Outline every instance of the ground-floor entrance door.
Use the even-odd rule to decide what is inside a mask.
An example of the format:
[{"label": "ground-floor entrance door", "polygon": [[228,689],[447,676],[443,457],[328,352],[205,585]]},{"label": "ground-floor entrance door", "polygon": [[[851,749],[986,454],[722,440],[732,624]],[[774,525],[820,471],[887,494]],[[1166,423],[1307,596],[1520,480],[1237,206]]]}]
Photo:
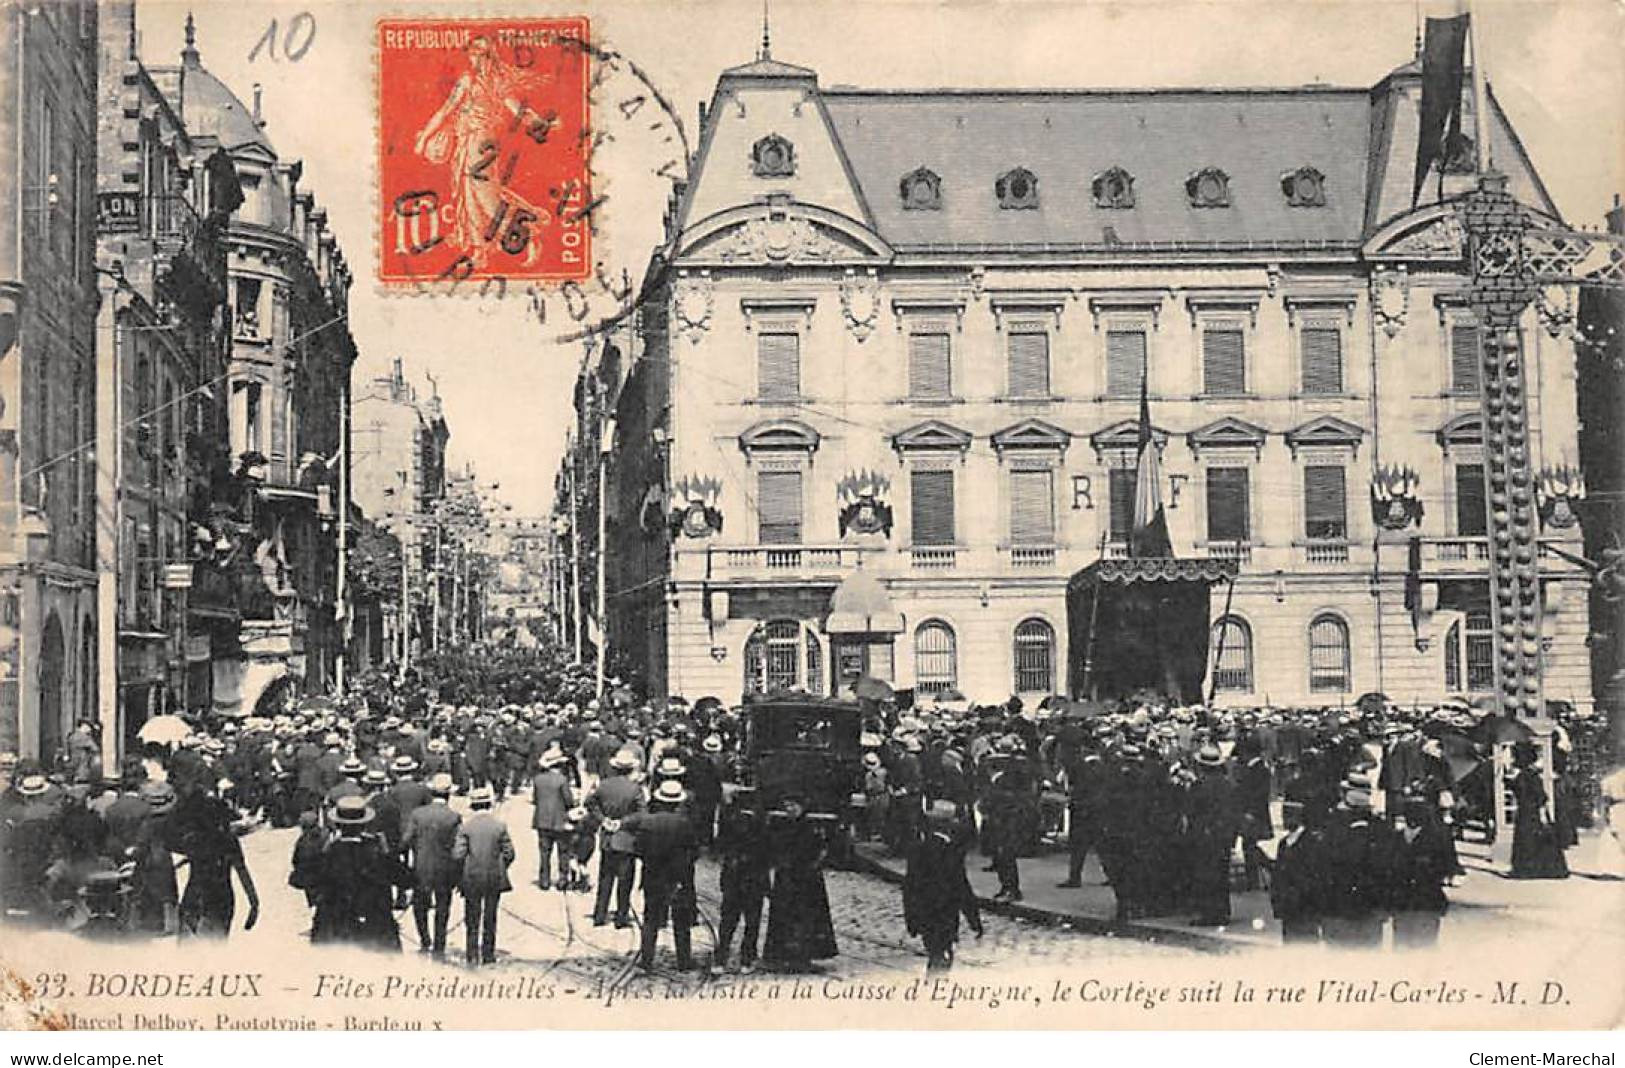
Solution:
[{"label": "ground-floor entrance door", "polygon": [[836,636],[832,640],[833,689],[837,694],[849,693],[857,680],[865,675],[892,684],[895,675],[893,637],[888,634],[857,634]]}]

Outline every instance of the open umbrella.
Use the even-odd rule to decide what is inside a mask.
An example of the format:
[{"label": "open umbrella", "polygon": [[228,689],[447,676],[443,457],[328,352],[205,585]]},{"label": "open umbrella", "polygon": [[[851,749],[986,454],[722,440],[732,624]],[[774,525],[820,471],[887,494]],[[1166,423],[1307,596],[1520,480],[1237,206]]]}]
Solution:
[{"label": "open umbrella", "polygon": [[1478,768],[1483,763],[1471,739],[1460,733],[1446,733],[1439,738],[1442,755],[1452,783],[1458,783]]},{"label": "open umbrella", "polygon": [[176,744],[193,733],[192,727],[180,716],[169,714],[149,718],[138,731],[138,738],[144,743],[166,745]]},{"label": "open umbrella", "polygon": [[1388,700],[1388,696],[1380,692],[1368,692],[1360,696],[1356,702],[1356,707],[1365,715],[1369,716],[1378,714],[1383,711]]},{"label": "open umbrella", "polygon": [[1529,741],[1534,738],[1534,733],[1526,724],[1518,720],[1499,715],[1489,715],[1480,720],[1469,734],[1474,741],[1485,744],[1515,743]]},{"label": "open umbrella", "polygon": [[694,704],[693,708],[696,713],[700,713],[713,709],[717,709],[725,707],[723,702],[718,698],[714,696],[703,696]]},{"label": "open umbrella", "polygon": [[878,702],[892,699],[894,695],[893,688],[882,680],[869,676],[862,676],[855,681],[852,688],[854,696],[860,700],[870,700]]}]

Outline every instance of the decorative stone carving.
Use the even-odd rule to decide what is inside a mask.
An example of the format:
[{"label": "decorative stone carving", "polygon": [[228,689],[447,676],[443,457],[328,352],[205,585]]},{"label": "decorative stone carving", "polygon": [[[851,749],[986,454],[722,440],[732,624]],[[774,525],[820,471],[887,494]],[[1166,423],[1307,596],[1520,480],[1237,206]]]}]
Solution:
[{"label": "decorative stone carving", "polygon": [[941,206],[941,179],[937,174],[927,168],[921,167],[904,176],[900,182],[900,194],[902,206],[905,210],[938,210]]},{"label": "decorative stone carving", "polygon": [[753,174],[758,177],[789,177],[795,173],[794,146],[785,138],[775,133],[766,136],[755,142],[752,148],[751,158]]},{"label": "decorative stone carving", "polygon": [[1091,188],[1094,201],[1096,207],[1111,209],[1132,209],[1135,204],[1133,187],[1134,177],[1120,166],[1114,166],[1093,177]]},{"label": "decorative stone carving", "polygon": [[1017,167],[1000,176],[995,183],[995,193],[1001,209],[1035,209],[1039,206],[1038,191],[1038,178],[1030,171],[1021,167]]},{"label": "decorative stone carving", "polygon": [[1326,203],[1324,185],[1325,179],[1323,174],[1313,166],[1304,166],[1282,175],[1281,187],[1289,205],[1295,207],[1324,207]]},{"label": "decorative stone carving", "polygon": [[1409,256],[1444,256],[1459,258],[1465,254],[1466,236],[1462,223],[1455,213],[1450,213],[1438,219],[1428,226],[1410,234],[1381,251],[1384,256],[1404,255]]},{"label": "decorative stone carving", "polygon": [[878,282],[874,270],[869,270],[860,275],[852,270],[846,270],[841,282],[840,295],[843,316],[848,329],[860,344],[866,341],[877,326],[881,305]]},{"label": "decorative stone carving", "polygon": [[1370,286],[1370,297],[1374,320],[1390,338],[1395,337],[1405,325],[1408,314],[1409,298],[1409,284],[1408,269],[1402,265],[1396,269],[1379,268],[1372,276]]},{"label": "decorative stone carving", "polygon": [[714,310],[714,287],[708,271],[696,276],[683,275],[674,290],[672,301],[673,318],[679,330],[686,334],[691,343],[697,344],[710,325]]},{"label": "decorative stone carving", "polygon": [[1223,170],[1213,167],[1207,167],[1192,173],[1187,179],[1185,186],[1189,202],[1193,207],[1204,208],[1221,208],[1230,206],[1229,176]]},{"label": "decorative stone carving", "polygon": [[705,251],[716,255],[726,262],[762,262],[785,263],[794,261],[829,262],[851,251],[805,218],[781,217],[752,219],[737,229],[725,235]]}]

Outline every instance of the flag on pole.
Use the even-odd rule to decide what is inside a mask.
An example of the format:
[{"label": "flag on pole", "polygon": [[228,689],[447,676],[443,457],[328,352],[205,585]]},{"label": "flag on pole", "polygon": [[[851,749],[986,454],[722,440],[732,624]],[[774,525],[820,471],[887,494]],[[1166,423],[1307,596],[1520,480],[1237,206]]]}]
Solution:
[{"label": "flag on pole", "polygon": [[1462,97],[1465,63],[1464,58],[1470,15],[1464,13],[1447,19],[1427,18],[1422,61],[1422,93],[1418,144],[1413,185],[1413,208],[1416,203],[1428,172],[1434,164],[1444,165],[1448,146],[1461,137]]},{"label": "flag on pole", "polygon": [[1135,557],[1171,557],[1173,553],[1160,492],[1161,479],[1159,458],[1150,417],[1147,384],[1142,376],[1138,439],[1134,515],[1130,539],[1130,556]]}]

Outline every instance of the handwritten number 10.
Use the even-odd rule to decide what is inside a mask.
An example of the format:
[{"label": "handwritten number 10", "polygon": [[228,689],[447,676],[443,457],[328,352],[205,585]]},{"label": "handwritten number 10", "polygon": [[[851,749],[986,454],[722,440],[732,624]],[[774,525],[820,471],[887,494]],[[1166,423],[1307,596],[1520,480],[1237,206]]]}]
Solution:
[{"label": "handwritten number 10", "polygon": [[[316,21],[309,11],[300,13],[291,20],[286,32],[282,37],[282,50],[287,59],[294,62],[300,61],[314,43],[316,32]],[[278,21],[272,17],[266,29],[249,54],[249,62],[255,61],[262,49],[267,50],[267,55],[274,63],[277,59]]]}]

